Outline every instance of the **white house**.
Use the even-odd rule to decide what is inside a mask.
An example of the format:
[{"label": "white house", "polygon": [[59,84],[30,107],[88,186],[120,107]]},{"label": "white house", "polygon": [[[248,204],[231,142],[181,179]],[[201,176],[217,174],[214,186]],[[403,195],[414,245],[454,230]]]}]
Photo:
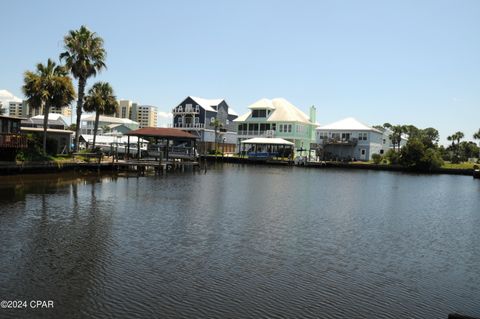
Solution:
[{"label": "white house", "polygon": [[[316,131],[316,140],[321,152],[321,156],[325,159],[335,159],[340,160],[344,159],[366,161],[371,160],[373,154],[378,154],[383,155],[392,147],[392,143],[389,137],[392,132],[386,129],[378,129],[367,125],[351,117],[326,125],[318,127]],[[401,146],[405,145],[406,139],[402,138]]]}]

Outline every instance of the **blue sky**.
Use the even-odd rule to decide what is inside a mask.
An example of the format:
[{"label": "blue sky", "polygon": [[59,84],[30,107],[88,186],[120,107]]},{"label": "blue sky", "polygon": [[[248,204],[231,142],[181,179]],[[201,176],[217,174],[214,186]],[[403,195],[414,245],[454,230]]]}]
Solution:
[{"label": "blue sky", "polygon": [[351,115],[369,124],[413,124],[420,127],[432,126],[440,130],[442,141],[453,132],[461,130],[469,137],[480,128],[480,1],[265,1],[80,1],[41,1],[3,0],[0,4],[0,37],[2,44],[0,51],[0,89],[5,89],[21,97],[22,73],[50,57],[57,58],[63,47],[62,39],[67,32],[84,24],[104,38],[108,54],[107,61],[108,69],[95,79],[89,79],[89,86],[98,80],[110,81],[118,97],[158,106],[159,111],[168,112],[187,95],[209,98],[224,97],[237,112],[244,113],[248,105],[261,98],[285,97],[306,112],[311,104],[317,106],[317,121],[323,125]]}]

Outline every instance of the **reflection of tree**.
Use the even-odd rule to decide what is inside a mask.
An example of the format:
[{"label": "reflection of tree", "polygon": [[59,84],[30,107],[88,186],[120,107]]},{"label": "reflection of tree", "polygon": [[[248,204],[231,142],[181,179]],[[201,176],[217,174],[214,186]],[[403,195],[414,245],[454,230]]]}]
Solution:
[{"label": "reflection of tree", "polygon": [[[8,256],[9,267],[1,269],[8,271],[8,276],[0,277],[2,283],[0,291],[16,298],[54,300],[58,306],[46,315],[50,317],[70,317],[83,311],[82,303],[91,290],[98,289],[98,276],[103,276],[103,266],[106,262],[106,243],[111,235],[111,227],[110,208],[107,203],[98,200],[96,189],[98,179],[94,179],[90,185],[79,185],[77,180],[71,181],[70,187],[58,186],[57,181],[36,186],[33,193],[29,193],[26,199],[26,214],[17,218],[23,218],[17,228],[15,241],[19,247],[5,252],[2,256]],[[0,257],[1,264],[7,259]],[[63,194],[67,189],[67,194]]]}]

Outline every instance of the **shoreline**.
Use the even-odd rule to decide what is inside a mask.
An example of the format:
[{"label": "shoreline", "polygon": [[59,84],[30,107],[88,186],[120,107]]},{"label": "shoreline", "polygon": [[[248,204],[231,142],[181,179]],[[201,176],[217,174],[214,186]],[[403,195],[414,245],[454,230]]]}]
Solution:
[{"label": "shoreline", "polygon": [[[118,168],[115,163],[108,162],[98,163],[74,162],[26,162],[21,164],[13,163],[0,163],[0,176],[7,176],[29,174],[56,173],[75,171],[116,171]],[[446,168],[440,168],[429,171],[419,171],[410,169],[397,165],[363,163],[321,162],[308,162],[304,165],[298,167],[322,169],[336,168],[347,169],[354,169],[384,171],[390,171],[423,174],[440,174],[473,176],[474,172],[472,169]],[[277,160],[253,159],[234,157],[218,157],[206,155],[200,157],[200,163],[211,162],[256,165],[266,165],[295,166],[293,161]]]}]

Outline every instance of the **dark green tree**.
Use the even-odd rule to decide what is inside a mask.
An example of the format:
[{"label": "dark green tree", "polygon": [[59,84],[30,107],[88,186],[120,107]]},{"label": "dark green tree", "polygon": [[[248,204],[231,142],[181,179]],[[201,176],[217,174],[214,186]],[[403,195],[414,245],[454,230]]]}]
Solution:
[{"label": "dark green tree", "polygon": [[77,118],[76,123],[75,150],[78,150],[80,127],[83,104],[86,85],[88,78],[96,76],[97,73],[106,67],[105,63],[106,53],[103,39],[94,32],[90,31],[86,26],[82,26],[77,30],[70,30],[64,38],[64,44],[66,51],[60,54],[60,59],[65,60],[66,66],[78,82]]},{"label": "dark green tree", "polygon": [[89,91],[87,96],[85,98],[84,107],[85,111],[90,112],[95,112],[94,136],[93,138],[92,149],[95,149],[97,130],[98,132],[99,116],[102,115],[112,115],[115,113],[118,103],[114,94],[113,89],[109,83],[105,82],[96,82],[93,86]]},{"label": "dark green tree", "polygon": [[71,103],[75,97],[75,92],[71,78],[69,77],[66,69],[62,66],[58,65],[49,58],[46,65],[38,63],[35,71],[26,71],[24,75],[24,84],[22,87],[23,92],[27,98],[27,101],[31,108],[38,109],[43,108],[44,116],[44,121],[43,126],[44,130],[43,137],[43,153],[46,154],[47,148],[47,139],[48,117],[50,111],[50,107],[55,107],[60,108]]}]

